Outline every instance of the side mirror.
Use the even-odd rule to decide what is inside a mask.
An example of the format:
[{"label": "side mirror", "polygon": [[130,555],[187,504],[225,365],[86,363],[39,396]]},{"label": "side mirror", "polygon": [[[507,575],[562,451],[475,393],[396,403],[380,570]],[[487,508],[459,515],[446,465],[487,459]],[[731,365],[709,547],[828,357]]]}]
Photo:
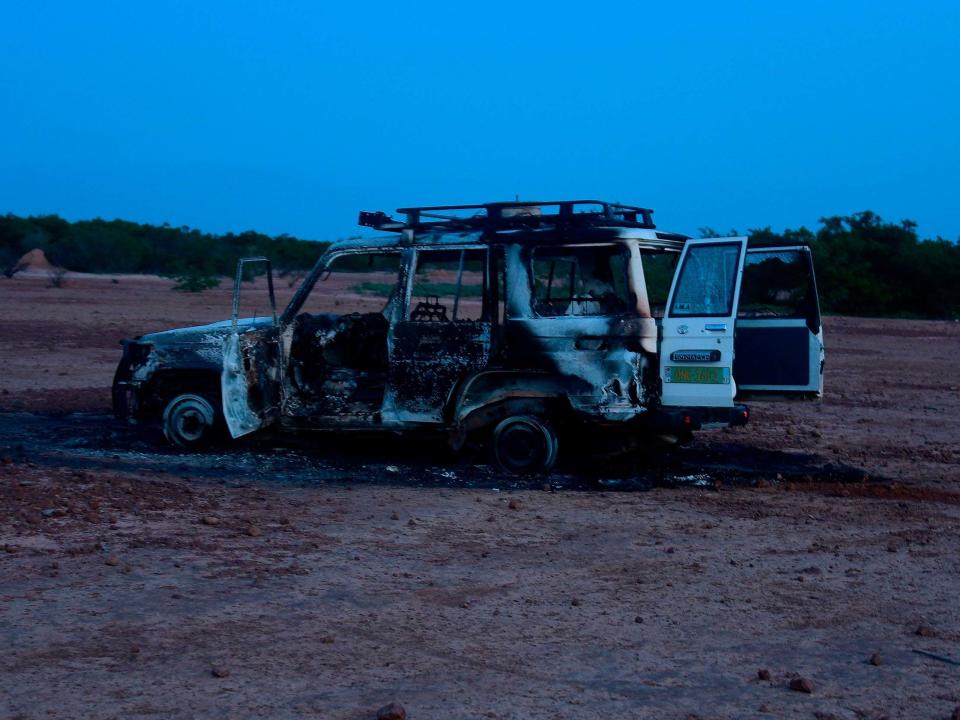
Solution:
[{"label": "side mirror", "polygon": [[240,303],[241,284],[243,277],[243,269],[245,264],[258,263],[265,263],[267,267],[267,276],[269,296],[272,312],[273,324],[277,326],[277,314],[271,262],[266,256],[240,258],[238,262],[235,279],[232,310],[232,328],[235,333],[238,331],[238,319]]}]

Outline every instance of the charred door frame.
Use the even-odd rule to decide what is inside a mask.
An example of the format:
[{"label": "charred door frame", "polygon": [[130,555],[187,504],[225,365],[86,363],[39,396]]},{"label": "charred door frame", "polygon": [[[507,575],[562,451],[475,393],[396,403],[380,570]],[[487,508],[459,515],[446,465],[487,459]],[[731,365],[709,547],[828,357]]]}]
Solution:
[{"label": "charred door frame", "polygon": [[[451,404],[460,387],[477,374],[484,371],[492,359],[497,329],[497,299],[494,288],[499,284],[491,281],[495,249],[485,243],[427,244],[404,248],[401,268],[402,300],[396,306],[388,337],[388,349],[391,368],[382,412],[383,424],[402,425],[412,423],[442,424],[450,421]],[[410,320],[416,270],[420,257],[435,252],[472,252],[483,253],[483,305],[481,319],[461,324],[452,320],[441,322],[423,322]],[[406,337],[407,323],[418,327],[430,334],[440,334],[442,346],[447,334],[458,335],[453,330],[460,328],[475,327],[479,332],[475,338],[460,338],[472,341],[474,345],[450,349],[463,351],[451,377],[443,379],[443,386],[425,390],[423,407],[413,406],[407,392],[398,393],[399,385],[406,384],[412,367],[418,360],[415,349],[407,346],[410,339]],[[421,358],[425,372],[422,378],[424,385],[432,382],[429,371],[430,360]],[[443,361],[445,347],[438,346],[439,355],[432,356],[434,363]],[[477,350],[472,355],[466,351],[471,349]],[[445,387],[447,381],[453,379],[449,387]]]},{"label": "charred door frame", "polygon": [[[406,303],[405,295],[408,248],[401,247],[391,238],[391,243],[372,243],[330,251],[321,256],[311,272],[294,295],[281,315],[281,336],[286,358],[281,374],[281,402],[284,407],[299,400],[289,377],[289,368],[292,358],[293,332],[294,324],[312,294],[323,290],[322,283],[334,264],[345,257],[362,255],[375,256],[396,256],[400,261],[393,292],[384,298],[384,307],[390,311],[385,317],[388,323],[387,340],[388,359],[393,326],[398,317],[402,317]],[[350,426],[365,427],[381,424],[382,420],[381,413],[385,402],[380,407],[369,413],[367,420],[360,421],[354,416],[346,417],[328,414],[319,416],[312,424],[318,428]],[[294,426],[311,424],[290,416],[286,420]],[[344,313],[331,313],[340,317]]]}]

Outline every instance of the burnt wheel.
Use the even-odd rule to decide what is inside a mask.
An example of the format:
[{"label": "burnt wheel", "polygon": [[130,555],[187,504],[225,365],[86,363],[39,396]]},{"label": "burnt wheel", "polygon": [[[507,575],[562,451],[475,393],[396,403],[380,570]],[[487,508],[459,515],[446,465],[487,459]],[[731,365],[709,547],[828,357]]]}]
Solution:
[{"label": "burnt wheel", "polygon": [[163,432],[168,441],[175,445],[185,448],[201,447],[211,441],[217,429],[218,415],[209,399],[197,394],[182,394],[176,396],[167,403],[163,413]]},{"label": "burnt wheel", "polygon": [[552,427],[544,419],[531,415],[519,415],[506,418],[497,425],[492,436],[492,454],[495,465],[500,469],[511,474],[526,475],[544,473],[550,470],[556,462],[558,447],[557,437]]}]

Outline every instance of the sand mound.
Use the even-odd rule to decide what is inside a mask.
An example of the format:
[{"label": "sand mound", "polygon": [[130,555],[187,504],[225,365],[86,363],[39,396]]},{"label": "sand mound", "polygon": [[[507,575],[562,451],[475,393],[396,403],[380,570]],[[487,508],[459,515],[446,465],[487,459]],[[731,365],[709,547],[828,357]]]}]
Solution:
[{"label": "sand mound", "polygon": [[14,267],[16,272],[31,271],[51,271],[57,269],[49,262],[42,249],[36,248],[24,254],[18,261]]}]

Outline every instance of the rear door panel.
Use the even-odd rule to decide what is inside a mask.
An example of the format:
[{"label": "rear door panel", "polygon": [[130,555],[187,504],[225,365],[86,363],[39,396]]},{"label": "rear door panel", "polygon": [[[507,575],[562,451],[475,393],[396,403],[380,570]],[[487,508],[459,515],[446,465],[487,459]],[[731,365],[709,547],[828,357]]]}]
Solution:
[{"label": "rear door panel", "polygon": [[661,328],[661,356],[660,361],[661,399],[664,406],[695,407],[732,407],[736,386],[733,372],[735,324],[742,272],[747,242],[745,237],[692,240],[686,242],[675,274]]}]

